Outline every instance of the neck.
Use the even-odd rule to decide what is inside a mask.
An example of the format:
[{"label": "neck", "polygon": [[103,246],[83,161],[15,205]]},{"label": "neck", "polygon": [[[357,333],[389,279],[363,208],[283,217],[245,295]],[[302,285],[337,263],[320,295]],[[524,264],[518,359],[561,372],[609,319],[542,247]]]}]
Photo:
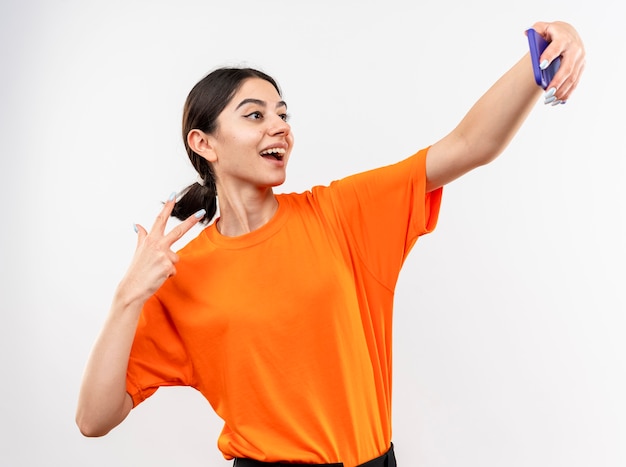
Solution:
[{"label": "neck", "polygon": [[224,236],[233,237],[243,235],[251,232],[261,227],[271,220],[278,207],[278,202],[275,197],[271,188],[264,189],[257,192],[247,193],[230,193],[218,186],[218,197],[220,216],[217,226],[219,232]]}]

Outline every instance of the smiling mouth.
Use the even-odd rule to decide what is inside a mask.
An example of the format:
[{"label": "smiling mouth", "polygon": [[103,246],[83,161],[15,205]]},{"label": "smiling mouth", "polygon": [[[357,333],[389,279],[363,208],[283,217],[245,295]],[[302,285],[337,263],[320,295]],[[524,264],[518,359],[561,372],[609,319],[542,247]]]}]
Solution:
[{"label": "smiling mouth", "polygon": [[267,158],[272,158],[279,161],[283,160],[283,158],[286,152],[286,150],[282,148],[272,148],[265,150],[260,153],[261,156]]}]

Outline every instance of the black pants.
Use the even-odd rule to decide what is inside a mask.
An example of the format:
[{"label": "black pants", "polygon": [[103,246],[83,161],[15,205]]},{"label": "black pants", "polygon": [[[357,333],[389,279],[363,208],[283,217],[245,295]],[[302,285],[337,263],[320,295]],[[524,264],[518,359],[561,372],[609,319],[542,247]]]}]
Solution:
[{"label": "black pants", "polygon": [[[296,467],[306,465],[314,465],[328,467],[343,467],[343,463],[323,464],[301,464],[272,462],[263,462],[251,459],[243,458],[236,458],[233,467]],[[390,449],[383,455],[359,465],[358,467],[396,467],[396,460],[392,443]]]}]

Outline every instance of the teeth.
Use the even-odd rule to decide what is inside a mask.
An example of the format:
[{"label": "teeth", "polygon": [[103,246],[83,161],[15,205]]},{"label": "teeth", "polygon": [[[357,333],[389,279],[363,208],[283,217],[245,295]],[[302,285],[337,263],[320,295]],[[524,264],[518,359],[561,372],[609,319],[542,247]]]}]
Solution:
[{"label": "teeth", "polygon": [[281,148],[271,148],[261,152],[261,155],[279,154],[282,155],[286,153],[285,149]]}]

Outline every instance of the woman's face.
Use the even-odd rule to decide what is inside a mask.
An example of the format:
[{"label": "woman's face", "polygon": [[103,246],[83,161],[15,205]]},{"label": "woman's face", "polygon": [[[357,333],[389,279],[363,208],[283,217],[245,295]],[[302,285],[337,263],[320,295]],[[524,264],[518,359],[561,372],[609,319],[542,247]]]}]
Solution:
[{"label": "woman's face", "polygon": [[247,187],[262,188],[277,186],[285,182],[287,162],[293,145],[293,139],[290,126],[287,122],[287,106],[271,83],[259,78],[251,78],[246,80],[217,119],[217,129],[209,138],[215,160],[211,161],[219,184],[229,189],[235,189]]}]

